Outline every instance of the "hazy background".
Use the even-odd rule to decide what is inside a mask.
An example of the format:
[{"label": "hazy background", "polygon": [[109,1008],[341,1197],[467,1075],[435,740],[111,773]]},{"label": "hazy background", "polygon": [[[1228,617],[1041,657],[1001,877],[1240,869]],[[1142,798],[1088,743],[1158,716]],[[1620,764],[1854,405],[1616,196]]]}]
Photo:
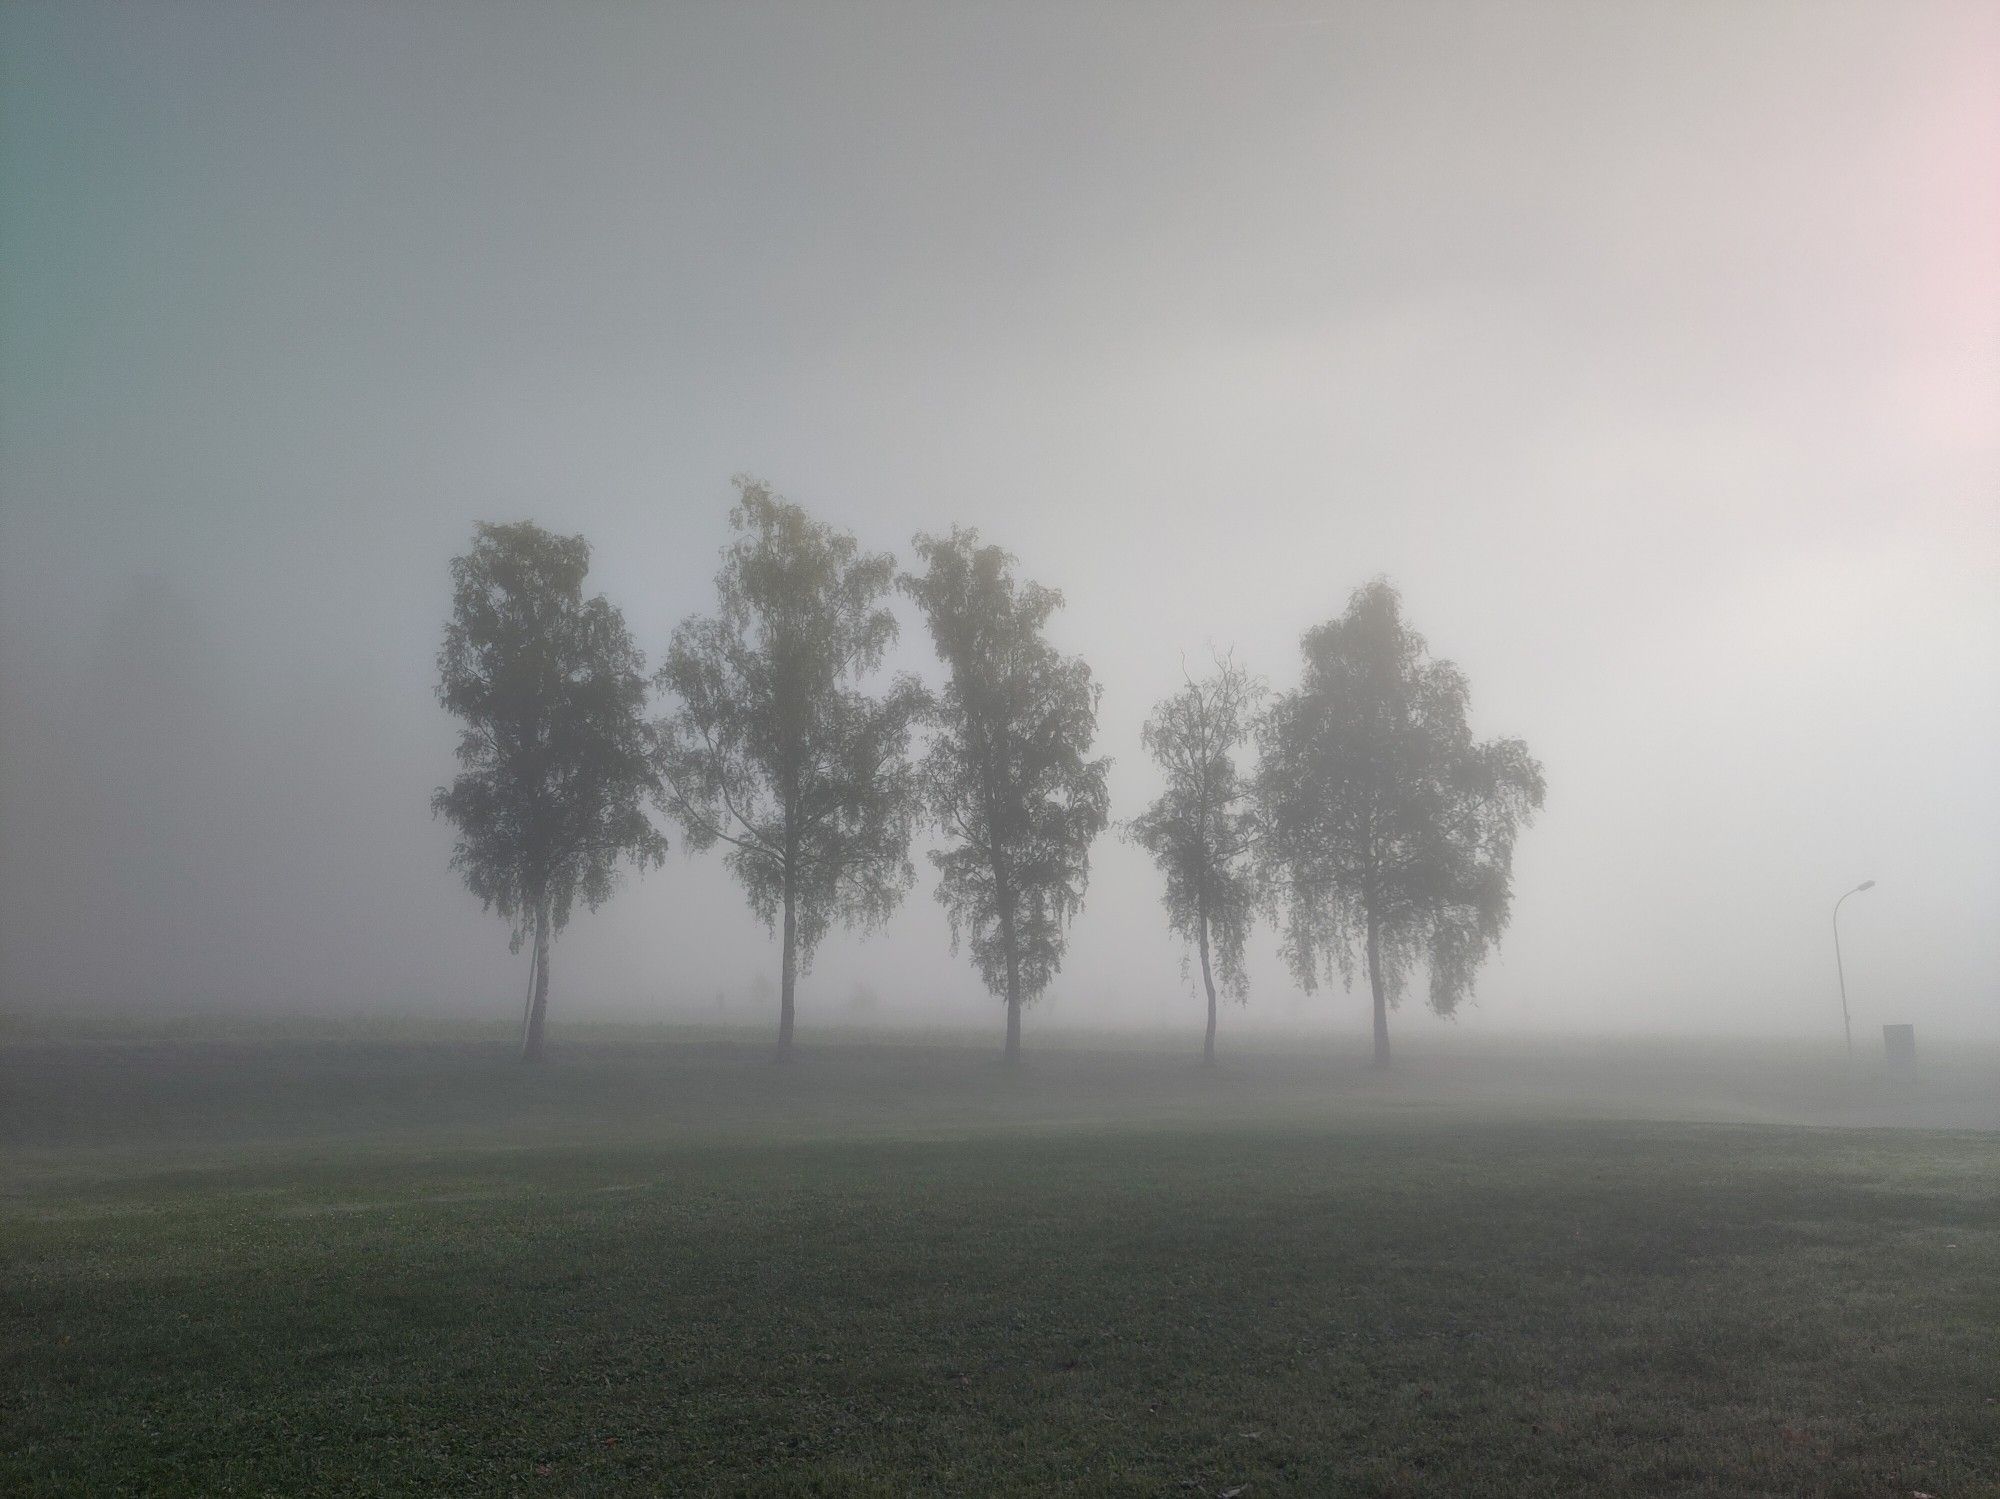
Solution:
[{"label": "hazy background", "polygon": [[[655,658],[681,615],[708,607],[734,471],[747,470],[874,546],[905,551],[912,530],[973,522],[1070,599],[1054,634],[1096,668],[1118,817],[1154,794],[1139,725],[1212,642],[1289,687],[1300,633],[1385,571],[1436,648],[1469,671],[1478,732],[1521,734],[1548,766],[1549,808],[1519,847],[1515,925],[1458,1029],[1727,1030],[1839,1036],[1828,911],[1844,888],[1878,878],[1842,918],[1857,1031],[1912,1019],[1924,1044],[2000,1033],[2000,280],[2000,9],[1989,4],[861,6],[63,4],[0,9],[0,1006],[514,1016],[526,964],[459,885],[426,799],[452,772],[453,729],[431,691],[453,556],[479,519],[531,518],[594,542],[594,576]],[[573,926],[556,951],[553,1019],[649,1015],[774,1023],[775,951],[718,860],[681,853]],[[1199,1024],[1144,856],[1107,837],[1062,979],[1030,1023]],[[884,934],[830,937],[800,996],[802,1035],[836,1021],[1003,1023],[948,937],[921,858],[918,888]],[[1364,1028],[1360,996],[1299,996],[1264,940],[1242,1024]],[[938,672],[910,612],[900,662]],[[1400,1035],[1442,1025],[1406,1005]]]}]

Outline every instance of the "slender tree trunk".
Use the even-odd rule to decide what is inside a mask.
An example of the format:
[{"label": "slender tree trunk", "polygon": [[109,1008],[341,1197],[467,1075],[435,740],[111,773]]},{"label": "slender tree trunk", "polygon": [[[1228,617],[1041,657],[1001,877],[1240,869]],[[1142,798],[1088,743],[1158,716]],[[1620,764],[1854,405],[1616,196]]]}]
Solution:
[{"label": "slender tree trunk", "polygon": [[776,1058],[781,1061],[791,1059],[795,1018],[796,952],[796,894],[791,873],[788,868],[785,881],[781,969],[781,1008]]},{"label": "slender tree trunk", "polygon": [[1004,1057],[1007,1064],[1011,1066],[1019,1065],[1021,1049],[1021,999],[1018,957],[1012,913],[1008,912],[1002,915],[1002,932],[1007,964],[1007,1031]]},{"label": "slender tree trunk", "polygon": [[1212,1068],[1216,1062],[1215,1046],[1217,1029],[1217,996],[1211,968],[1207,918],[1204,912],[1198,914],[1198,950],[1202,975],[1207,999],[1207,1025],[1203,1063]]},{"label": "slender tree trunk", "polygon": [[1366,958],[1373,1005],[1374,1047],[1374,1064],[1378,1069],[1390,1066],[1390,1046],[1388,1030],[1386,996],[1380,962],[1378,922],[1371,912],[1368,921]]},{"label": "slender tree trunk", "polygon": [[550,914],[548,901],[544,898],[537,903],[533,955],[533,978],[532,993],[523,1038],[522,1061],[532,1063],[540,1062],[544,1056],[544,1033],[549,981]]}]

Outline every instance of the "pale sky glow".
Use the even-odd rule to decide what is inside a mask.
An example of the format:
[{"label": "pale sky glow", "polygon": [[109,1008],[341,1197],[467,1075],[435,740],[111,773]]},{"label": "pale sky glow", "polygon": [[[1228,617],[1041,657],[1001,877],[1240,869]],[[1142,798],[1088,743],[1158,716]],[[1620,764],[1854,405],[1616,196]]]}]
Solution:
[{"label": "pale sky glow", "polygon": [[[455,735],[431,693],[451,559],[479,521],[529,518],[592,540],[594,575],[655,659],[679,617],[707,607],[736,471],[905,558],[912,531],[973,523],[1069,598],[1054,632],[1098,672],[1115,816],[1134,816],[1156,788],[1138,737],[1147,710],[1215,646],[1283,688],[1297,680],[1298,636],[1385,572],[1434,648],[1469,672],[1477,732],[1522,735],[1548,767],[1548,810],[1519,846],[1514,926],[1458,1027],[1839,1032],[1827,917],[1842,890],[1877,879],[1841,916],[1858,1034],[1909,1019],[1926,1035],[2000,1035],[2000,154],[2000,10],[1988,4],[1674,4],[1647,6],[24,5],[0,13],[0,1009],[86,1007],[512,1015],[524,970],[445,865],[451,836],[427,814]],[[777,957],[717,858],[680,851],[574,925],[557,948],[551,1018],[628,1015],[767,1019],[744,991]],[[1037,1022],[1199,1026],[1144,856],[1107,836],[1065,970]],[[948,935],[921,858],[916,890],[883,934],[829,939],[800,991],[800,1029],[851,1020],[857,983],[880,995],[867,1017],[1002,1026]],[[1362,996],[1299,996],[1264,938],[1240,1024],[1364,1027]],[[896,663],[938,677],[913,612]],[[1439,1029],[1412,1000],[1401,1034]]]}]

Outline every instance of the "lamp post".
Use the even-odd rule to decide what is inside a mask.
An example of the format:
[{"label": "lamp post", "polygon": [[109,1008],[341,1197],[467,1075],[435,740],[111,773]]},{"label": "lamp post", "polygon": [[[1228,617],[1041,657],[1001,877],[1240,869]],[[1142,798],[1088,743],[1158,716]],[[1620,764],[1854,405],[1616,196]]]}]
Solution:
[{"label": "lamp post", "polygon": [[1872,889],[1875,883],[1872,879],[1863,882],[1836,900],[1833,916],[1833,930],[1843,1015],[1843,1021],[1848,1057],[1852,1060],[1851,1024],[1844,981],[1844,966],[1841,956],[1838,929],[1838,917],[1841,904],[1850,896]]}]

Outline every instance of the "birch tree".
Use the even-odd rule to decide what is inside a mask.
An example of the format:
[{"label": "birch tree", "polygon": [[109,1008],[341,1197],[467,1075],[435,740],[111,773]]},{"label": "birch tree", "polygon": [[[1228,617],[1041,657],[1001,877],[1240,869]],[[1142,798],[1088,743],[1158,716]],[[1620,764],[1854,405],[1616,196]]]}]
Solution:
[{"label": "birch tree", "polygon": [[932,737],[921,771],[926,801],[948,844],[931,855],[956,949],[964,942],[989,990],[1006,998],[1006,1059],[1019,1062],[1022,1008],[1043,993],[1061,966],[1068,925],[1081,908],[1088,880],[1090,844],[1108,823],[1107,758],[1090,759],[1100,690],[1083,660],[1057,652],[1042,631],[1063,597],[1054,589],[1014,581],[1011,556],[960,527],[944,537],[918,535],[913,545],[926,570],[902,576],[901,584],[923,613],[948,680],[929,711]]},{"label": "birch tree", "polygon": [[722,845],[755,914],[781,937],[778,1055],[790,1055],[795,1027],[797,977],[835,922],[871,927],[888,918],[915,879],[908,850],[920,803],[907,743],[925,696],[913,679],[899,679],[879,698],[860,688],[897,636],[897,623],[883,602],[895,577],[892,557],[861,552],[853,536],[812,520],[804,510],[746,477],[730,517],[735,534],[716,579],[717,611],[682,622],[655,681],[676,705],[656,726],[658,796],[696,850]]},{"label": "birch tree", "polygon": [[1543,804],[1543,769],[1518,738],[1474,742],[1468,725],[1469,685],[1456,665],[1430,657],[1425,639],[1405,623],[1397,590],[1380,578],[1356,590],[1344,615],[1308,632],[1303,639],[1304,673],[1300,688],[1279,698],[1261,730],[1258,791],[1267,833],[1262,855],[1287,907],[1285,955],[1305,988],[1336,972],[1350,988],[1358,966],[1366,973],[1372,1001],[1375,1063],[1384,1067],[1391,1060],[1387,1016],[1417,964],[1427,966],[1431,1009],[1447,1016],[1471,993],[1478,967],[1501,938],[1512,912],[1512,854],[1519,831]]},{"label": "birch tree", "polygon": [[1192,681],[1158,705],[1142,730],[1145,745],[1166,777],[1166,788],[1128,828],[1129,836],[1150,854],[1165,881],[1163,897],[1171,929],[1190,944],[1197,958],[1208,1006],[1203,1064],[1215,1065],[1219,988],[1240,1001],[1248,995],[1242,954],[1260,904],[1260,884],[1253,856],[1259,823],[1252,805],[1250,780],[1237,767],[1236,752],[1251,736],[1262,685],[1231,660],[1225,660],[1206,679]]},{"label": "birch tree", "polygon": [[474,895],[511,924],[511,951],[533,944],[521,1044],[524,1061],[543,1057],[551,949],[580,898],[593,911],[611,894],[624,861],[658,865],[667,847],[643,810],[651,779],[644,712],[647,691],[644,664],[619,611],[602,597],[582,596],[591,549],[581,536],[560,536],[524,523],[478,526],[471,550],[452,562],[453,610],[438,659],[440,701],[465,724],[457,750],[461,773],[432,796],[432,812],[449,820],[459,834],[451,860]]}]

